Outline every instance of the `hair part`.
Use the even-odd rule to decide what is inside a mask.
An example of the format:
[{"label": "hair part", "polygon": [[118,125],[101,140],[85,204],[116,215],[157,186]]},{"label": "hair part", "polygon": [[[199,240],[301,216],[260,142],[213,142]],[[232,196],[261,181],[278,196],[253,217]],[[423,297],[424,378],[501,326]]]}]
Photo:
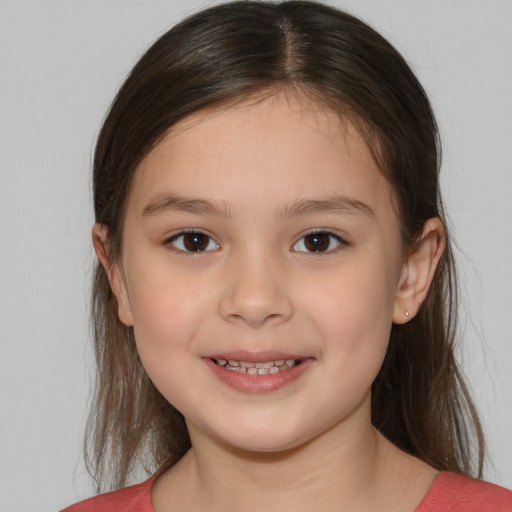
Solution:
[{"label": "hair part", "polygon": [[[307,98],[353,122],[366,141],[372,156],[394,192],[405,247],[412,249],[427,219],[444,216],[439,188],[440,146],[435,118],[425,92],[403,58],[383,37],[354,16],[319,3],[299,0],[277,3],[262,1],[238,1],[212,7],[187,18],[157,40],[136,64],[115,98],[99,134],[94,158],[93,181],[95,220],[108,228],[109,257],[113,262],[122,254],[122,234],[126,203],[134,172],[143,159],[175,124],[192,114],[283,89]],[[484,447],[481,425],[455,358],[457,292],[454,262],[447,232],[447,248],[442,257],[428,295],[417,316],[406,324],[392,326],[388,352],[372,388],[372,423],[398,447],[439,469],[477,476],[482,474]],[[85,450],[88,469],[97,482],[98,492],[123,487],[140,467],[147,473],[175,464],[191,446],[183,416],[163,398],[146,374],[136,350],[133,329],[122,324],[117,315],[117,304],[103,267],[98,263],[95,273],[92,296],[93,334],[98,377],[88,425]]]}]

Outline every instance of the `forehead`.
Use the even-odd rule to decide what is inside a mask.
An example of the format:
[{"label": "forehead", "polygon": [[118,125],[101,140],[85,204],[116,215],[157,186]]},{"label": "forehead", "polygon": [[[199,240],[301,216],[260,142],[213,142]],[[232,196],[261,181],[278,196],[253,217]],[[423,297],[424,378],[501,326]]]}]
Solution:
[{"label": "forehead", "polygon": [[277,94],[250,99],[231,105],[198,112],[186,118],[170,129],[155,148],[149,153],[136,170],[130,196],[130,202],[143,203],[156,194],[170,192],[203,196],[217,195],[230,199],[248,198],[261,196],[290,202],[310,195],[354,194],[364,201],[372,201],[376,207],[387,207],[392,203],[390,189],[387,182],[378,169],[366,143],[352,122],[310,100],[282,92]]}]

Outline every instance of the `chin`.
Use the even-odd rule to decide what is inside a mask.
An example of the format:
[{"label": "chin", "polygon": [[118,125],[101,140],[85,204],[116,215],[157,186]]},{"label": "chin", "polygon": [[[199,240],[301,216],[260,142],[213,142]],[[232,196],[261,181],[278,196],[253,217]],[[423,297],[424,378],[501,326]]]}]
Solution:
[{"label": "chin", "polygon": [[233,422],[228,429],[218,429],[215,433],[210,430],[210,436],[228,448],[228,449],[255,454],[275,454],[289,451],[299,447],[311,439],[313,435],[309,436],[302,428],[300,432],[292,426],[287,427],[279,422],[273,422],[273,424],[250,425],[238,423],[239,428],[233,431],[233,425],[237,424]]},{"label": "chin", "polygon": [[288,440],[270,439],[253,440],[255,439],[247,440],[243,439],[238,442],[228,442],[224,439],[223,441],[230,450],[245,454],[246,457],[266,457],[271,458],[277,456],[281,456],[298,448],[303,444],[299,441],[295,442],[291,442]]}]

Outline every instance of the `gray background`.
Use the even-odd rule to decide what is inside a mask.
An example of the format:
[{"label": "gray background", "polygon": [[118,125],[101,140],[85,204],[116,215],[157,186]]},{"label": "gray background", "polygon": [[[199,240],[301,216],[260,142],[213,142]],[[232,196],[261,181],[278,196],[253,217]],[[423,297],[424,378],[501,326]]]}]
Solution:
[{"label": "gray background", "polygon": [[[83,430],[92,375],[87,316],[89,283],[93,258],[89,239],[92,222],[89,175],[94,140],[109,102],[137,57],[152,40],[184,15],[213,2],[158,0],[48,0],[42,1],[0,0],[0,380],[0,512],[53,511],[92,493],[80,456]],[[330,2],[353,11],[389,37],[412,64],[429,93],[438,114],[445,147],[443,178],[448,213],[455,230],[465,299],[461,306],[461,319],[465,329],[461,355],[487,430],[490,455],[486,479],[512,488],[512,182],[512,2],[508,0],[342,0]]]}]

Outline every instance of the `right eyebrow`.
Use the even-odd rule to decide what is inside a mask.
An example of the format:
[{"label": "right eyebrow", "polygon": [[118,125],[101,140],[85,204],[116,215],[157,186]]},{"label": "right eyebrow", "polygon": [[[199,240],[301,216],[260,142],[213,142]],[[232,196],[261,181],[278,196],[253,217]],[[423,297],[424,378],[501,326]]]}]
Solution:
[{"label": "right eyebrow", "polygon": [[142,213],[143,218],[168,212],[173,212],[203,215],[213,215],[225,217],[231,217],[233,214],[228,204],[223,201],[218,201],[202,198],[189,198],[180,196],[176,194],[166,194],[157,197],[152,200],[143,208]]}]

